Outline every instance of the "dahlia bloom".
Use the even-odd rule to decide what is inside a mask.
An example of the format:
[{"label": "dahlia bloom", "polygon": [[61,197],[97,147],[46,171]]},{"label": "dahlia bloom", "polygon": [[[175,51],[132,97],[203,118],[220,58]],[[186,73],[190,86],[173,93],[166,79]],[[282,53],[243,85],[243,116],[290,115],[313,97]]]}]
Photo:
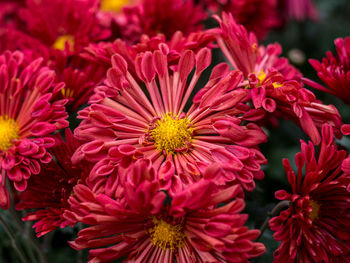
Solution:
[{"label": "dahlia bloom", "polygon": [[[324,122],[334,126],[338,136],[342,135],[339,130],[342,123],[341,118],[336,108],[332,105],[323,105],[322,102],[318,101],[313,93],[303,87],[300,72],[290,65],[287,59],[279,57],[281,50],[280,45],[276,43],[270,45],[266,48],[258,45],[255,35],[252,33],[248,34],[245,28],[235,22],[232,16],[224,13],[222,20],[217,16],[217,20],[220,22],[221,30],[219,32],[217,41],[224,54],[234,68],[241,70],[247,79],[238,86],[241,88],[249,89],[250,99],[255,108],[263,110],[267,113],[279,114],[286,118],[291,119],[299,124],[316,145],[320,143],[320,135],[318,130]],[[268,117],[273,116],[269,114]]]},{"label": "dahlia bloom", "polygon": [[[281,241],[281,245],[274,254],[275,262],[299,263],[306,262],[349,262],[350,236],[349,226],[350,222],[350,158],[344,150],[338,150],[334,142],[332,128],[325,124],[322,128],[322,141],[318,155],[315,158],[315,146],[311,143],[301,142],[301,152],[296,155],[295,159],[298,169],[297,176],[293,171],[287,158],[283,162],[288,180],[292,188],[292,194],[288,193],[284,190],[277,191],[275,195],[278,200],[288,200],[290,204],[289,208],[270,220],[269,224],[271,229],[275,232],[274,237],[277,241]],[[305,171],[303,176],[303,166]]]},{"label": "dahlia bloom", "polygon": [[326,57],[322,59],[322,63],[314,59],[310,59],[309,62],[317,72],[318,77],[327,85],[327,88],[309,79],[305,79],[305,83],[312,87],[321,91],[326,92],[338,97],[346,103],[350,104],[350,40],[350,37],[343,38],[337,38],[334,42],[336,47],[337,55],[333,55],[329,50],[326,54]]},{"label": "dahlia bloom", "polygon": [[31,209],[38,209],[34,212],[31,212],[22,218],[23,221],[38,221],[33,226],[35,229],[38,237],[42,236],[59,227],[63,228],[67,226],[73,226],[76,222],[66,220],[62,215],[69,207],[68,199],[72,193],[73,187],[79,183],[85,183],[92,165],[86,162],[81,162],[74,166],[71,162],[71,157],[74,152],[81,144],[74,138],[71,131],[68,128],[65,133],[66,143],[59,134],[53,137],[56,141],[54,147],[50,148],[50,153],[56,158],[42,168],[40,173],[31,177],[28,181],[28,187],[19,197],[19,202],[16,206],[16,210]]},{"label": "dahlia bloom", "polygon": [[164,34],[168,40],[170,39],[176,31],[181,31],[186,36],[192,32],[195,32],[203,29],[203,22],[207,17],[204,11],[198,6],[194,5],[192,1],[176,0],[142,0],[138,5],[131,7],[125,7],[122,14],[124,19],[120,18],[117,22],[120,29],[121,38],[128,43],[138,43],[142,35],[145,34],[150,36],[154,36],[160,33]]},{"label": "dahlia bloom", "polygon": [[[242,197],[243,193],[239,185],[232,186],[220,192],[212,181],[202,180],[190,186],[185,190],[177,193],[170,201],[166,202],[166,194],[160,190],[159,183],[155,176],[155,171],[146,159],[137,160],[130,169],[123,184],[125,191],[123,198],[117,198],[104,194],[96,194],[84,185],[77,185],[74,189],[74,194],[70,200],[73,212],[68,211],[65,215],[69,218],[74,218],[89,226],[79,232],[77,239],[70,243],[73,248],[78,250],[89,249],[89,262],[110,262],[119,258],[126,257],[123,262],[153,262],[157,263],[178,262],[249,262],[248,259],[259,256],[265,252],[264,244],[252,242],[259,234],[259,230],[249,230],[244,225],[248,216],[240,213],[245,205]],[[219,206],[217,204],[227,202],[225,205]]]},{"label": "dahlia bloom", "polygon": [[99,24],[96,16],[97,10],[98,0],[89,0],[85,1],[75,0],[43,0],[39,1],[33,0],[27,0],[25,9],[21,10],[21,17],[25,22],[31,36],[33,36],[42,41],[47,46],[57,50],[64,51],[69,54],[79,52],[83,47],[87,46],[90,42],[99,41],[107,38],[110,34],[109,30],[102,28]]},{"label": "dahlia bloom", "polygon": [[0,76],[1,81],[0,90],[0,162],[1,166],[0,197],[0,206],[4,208],[9,206],[8,194],[6,187],[6,177],[13,181],[15,189],[19,191],[24,191],[27,186],[27,181],[32,174],[39,174],[41,165],[51,162],[51,155],[46,150],[54,145],[54,140],[48,135],[57,130],[68,126],[67,117],[64,106],[67,100],[59,100],[52,103],[52,97],[64,87],[64,83],[54,84],[55,73],[42,66],[41,68],[42,59],[37,59],[27,66],[23,66],[23,54],[20,52],[12,52],[6,51],[0,57]]},{"label": "dahlia bloom", "polygon": [[[88,142],[80,147],[73,156],[74,160],[86,159],[93,162],[102,161],[106,158],[110,158],[114,154],[108,151],[113,147],[125,144],[137,148],[145,157],[152,161],[156,171],[167,171],[169,180],[176,180],[188,184],[196,181],[203,176],[203,170],[214,164],[220,165],[223,176],[220,181],[224,184],[230,182],[239,182],[247,189],[252,190],[254,186],[254,178],[262,179],[263,173],[260,168],[260,164],[265,163],[265,159],[256,147],[261,143],[266,141],[266,135],[255,123],[242,124],[246,114],[250,113],[250,108],[240,102],[247,96],[247,91],[242,89],[234,89],[241,81],[243,77],[239,71],[230,72],[227,64],[220,64],[214,68],[210,79],[203,88],[194,96],[192,105],[187,105],[200,76],[209,65],[211,61],[211,53],[209,49],[203,48],[196,54],[192,51],[188,50],[183,53],[178,63],[169,67],[167,60],[169,48],[164,43],[160,49],[153,52],[140,53],[136,58],[135,62],[137,75],[145,89],[140,86],[129,71],[129,65],[118,53],[111,58],[113,67],[108,70],[106,82],[109,86],[100,86],[95,89],[95,93],[90,100],[91,105],[79,112],[78,118],[83,120],[75,131],[75,135],[80,139]],[[194,76],[188,76],[193,70]]]}]

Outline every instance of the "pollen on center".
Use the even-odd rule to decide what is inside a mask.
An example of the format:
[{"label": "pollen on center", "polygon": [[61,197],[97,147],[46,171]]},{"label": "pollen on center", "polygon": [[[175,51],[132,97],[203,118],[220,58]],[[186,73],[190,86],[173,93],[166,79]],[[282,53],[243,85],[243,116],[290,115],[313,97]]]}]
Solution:
[{"label": "pollen on center", "polygon": [[310,218],[313,222],[316,218],[318,218],[319,215],[320,205],[316,202],[312,200],[311,199],[309,204],[312,208],[312,209],[309,215]]},{"label": "pollen on center", "polygon": [[65,48],[66,42],[68,42],[70,51],[73,51],[74,47],[74,37],[70,35],[63,35],[58,37],[52,46],[55,49],[63,51]]},{"label": "pollen on center", "polygon": [[103,11],[107,11],[120,12],[125,5],[129,4],[130,0],[102,0],[101,3],[101,10]]},{"label": "pollen on center", "polygon": [[11,119],[6,116],[0,116],[0,150],[3,151],[7,151],[13,144],[13,140],[18,139],[19,137],[18,132],[19,134],[19,128],[15,120]]},{"label": "pollen on center", "polygon": [[183,246],[184,245],[184,241],[185,235],[184,233],[181,225],[172,225],[162,220],[155,218],[153,218],[153,222],[154,226],[148,230],[148,231],[150,235],[150,239],[153,244],[154,245],[159,247],[164,250],[168,249],[175,250],[175,249]]},{"label": "pollen on center", "polygon": [[154,141],[155,146],[159,150],[164,150],[168,153],[174,153],[176,149],[186,148],[187,146],[186,142],[190,142],[192,137],[193,129],[190,122],[187,118],[182,118],[174,117],[170,114],[165,114],[163,118],[157,121],[152,129],[150,129],[150,134]]}]

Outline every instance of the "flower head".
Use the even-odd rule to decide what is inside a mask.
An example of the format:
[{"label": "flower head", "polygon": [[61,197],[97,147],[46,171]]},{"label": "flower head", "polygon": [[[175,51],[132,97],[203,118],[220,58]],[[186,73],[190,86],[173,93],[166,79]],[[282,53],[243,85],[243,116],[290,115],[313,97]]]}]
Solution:
[{"label": "flower head", "polygon": [[345,38],[337,38],[334,42],[336,47],[337,55],[333,55],[330,51],[328,51],[325,58],[320,62],[314,59],[310,59],[309,62],[317,72],[318,77],[328,86],[324,87],[321,85],[308,79],[305,79],[305,83],[312,87],[324,92],[326,92],[338,97],[346,103],[350,105],[350,91],[349,87],[350,83],[350,36]]},{"label": "flower head", "polygon": [[65,133],[66,143],[59,134],[53,137],[56,142],[54,147],[50,148],[50,153],[56,158],[42,168],[40,173],[31,177],[28,181],[28,187],[19,197],[19,202],[16,206],[16,210],[29,209],[37,209],[36,211],[28,213],[22,220],[25,221],[34,221],[39,220],[33,226],[36,230],[38,237],[42,236],[59,227],[73,226],[76,222],[66,220],[63,216],[64,212],[69,208],[68,200],[73,191],[73,187],[79,183],[87,183],[87,178],[91,168],[90,164],[86,162],[81,162],[75,165],[71,163],[71,156],[80,144],[73,136],[71,131],[68,128]]},{"label": "flower head", "polygon": [[[74,188],[75,195],[71,197],[72,212],[66,212],[67,217],[76,219],[90,226],[80,231],[76,240],[71,242],[71,246],[77,250],[90,249],[90,261],[107,262],[126,256],[125,261],[156,262],[205,262],[248,262],[249,258],[256,257],[265,252],[263,244],[252,242],[259,234],[259,230],[249,230],[244,226],[247,216],[240,213],[244,207],[241,188],[237,185],[228,188],[224,191],[218,191],[214,183],[210,181],[202,180],[190,186],[185,190],[174,195],[171,201],[166,201],[166,194],[160,190],[160,185],[156,178],[154,169],[148,165],[148,160],[140,159],[130,167],[129,175],[122,185],[126,193],[120,198],[104,194],[96,194],[85,186],[79,185]],[[228,201],[225,205],[219,207],[217,204]]]},{"label": "flower head", "polygon": [[248,34],[246,30],[243,26],[236,23],[232,16],[224,13],[222,20],[217,17],[221,26],[221,30],[218,35],[218,44],[234,68],[239,69],[244,73],[245,81],[238,86],[238,88],[243,88],[248,90],[250,94],[249,99],[253,104],[255,108],[265,111],[266,116],[265,119],[272,117],[281,116],[292,120],[299,124],[316,145],[320,143],[320,137],[319,130],[324,122],[333,126],[338,136],[342,136],[339,130],[342,123],[341,118],[336,108],[332,105],[324,105],[318,100],[312,92],[304,88],[301,80],[302,74],[290,64],[287,59],[279,56],[281,52],[281,48],[279,44],[271,44],[266,48],[257,44],[256,38],[253,33]]},{"label": "flower head", "polygon": [[[112,68],[108,70],[106,82],[110,87],[104,86],[97,87],[90,101],[91,105],[79,112],[79,118],[84,119],[75,132],[79,139],[89,141],[78,149],[72,158],[78,160],[84,158],[96,162],[113,157],[114,153],[109,150],[114,147],[126,144],[139,150],[145,157],[152,161],[156,171],[167,171],[169,180],[176,180],[186,184],[196,181],[203,176],[203,171],[215,163],[225,171],[221,182],[240,182],[251,191],[254,187],[254,178],[262,178],[262,172],[259,165],[266,161],[255,147],[266,140],[266,136],[257,125],[250,123],[243,125],[244,115],[251,109],[245,105],[240,103],[247,95],[246,90],[235,90],[234,88],[242,79],[242,74],[238,71],[229,72],[228,65],[221,64],[214,68],[210,79],[203,88],[193,97],[193,103],[189,105],[188,101],[203,71],[209,66],[211,59],[210,50],[206,48],[202,49],[196,54],[192,51],[188,50],[183,53],[179,61],[171,67],[168,66],[167,55],[168,48],[164,43],[160,51],[140,53],[136,56],[135,67],[140,84],[133,78],[128,69],[129,65],[118,53],[112,57]],[[192,70],[194,74],[190,77]]]},{"label": "flower head", "polygon": [[203,20],[207,17],[204,11],[199,7],[195,5],[192,1],[176,0],[142,0],[138,5],[131,7],[125,7],[123,10],[123,19],[119,19],[118,24],[121,34],[121,38],[129,43],[138,43],[142,35],[145,34],[151,37],[161,33],[165,35],[168,41],[176,31],[181,31],[186,36],[192,32],[195,32],[203,29]]},{"label": "flower head", "polygon": [[322,129],[322,142],[316,158],[314,144],[302,142],[301,147],[301,152],[296,155],[295,159],[298,170],[297,175],[293,172],[288,160],[283,160],[288,180],[292,188],[292,194],[288,193],[284,190],[277,191],[275,195],[277,199],[290,201],[289,208],[270,220],[270,227],[275,232],[274,237],[277,241],[281,241],[281,245],[275,252],[275,262],[345,262],[349,258],[350,232],[348,227],[350,220],[350,193],[349,189],[350,179],[349,158],[344,150],[338,150],[334,142],[332,128],[325,124]]},{"label": "flower head", "polygon": [[90,42],[97,41],[107,38],[109,36],[110,32],[99,25],[96,15],[98,0],[92,0],[83,1],[75,0],[45,0],[39,1],[31,0],[27,0],[25,9],[23,9],[21,15],[26,24],[30,34],[43,42],[47,46],[59,51],[63,51],[70,54],[79,52],[83,47],[87,46]]},{"label": "flower head", "polygon": [[17,51],[13,53],[6,51],[0,57],[0,71],[2,83],[0,87],[0,141],[1,187],[0,203],[2,207],[8,207],[8,195],[5,185],[7,176],[13,182],[15,189],[19,191],[24,191],[27,186],[27,181],[32,174],[38,174],[40,171],[41,164],[51,162],[51,156],[46,150],[54,145],[54,140],[48,135],[57,130],[68,126],[67,117],[64,106],[66,102],[65,100],[59,100],[52,103],[52,97],[64,87],[63,83],[58,84],[54,83],[55,74],[45,67],[41,67],[42,59],[37,59],[27,66],[23,66],[23,54]]},{"label": "flower head", "polygon": [[65,83],[65,87],[54,98],[55,100],[64,99],[68,100],[66,107],[68,112],[73,113],[84,104],[87,103],[90,97],[93,93],[93,88],[103,80],[107,69],[92,61],[87,60],[77,55],[71,56],[67,56],[62,53],[56,54],[55,59],[50,61],[49,65],[56,73],[56,79]]}]

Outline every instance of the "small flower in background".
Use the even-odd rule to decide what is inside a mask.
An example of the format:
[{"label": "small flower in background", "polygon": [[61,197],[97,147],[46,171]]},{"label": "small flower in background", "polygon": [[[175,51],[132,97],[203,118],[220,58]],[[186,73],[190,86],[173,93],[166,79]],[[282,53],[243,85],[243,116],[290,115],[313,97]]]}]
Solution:
[{"label": "small flower in background", "polygon": [[33,226],[36,230],[38,238],[58,228],[63,228],[67,226],[74,226],[76,222],[70,220],[66,220],[63,216],[64,212],[70,207],[68,201],[75,185],[80,184],[88,184],[87,178],[92,166],[87,162],[81,162],[76,165],[72,164],[70,159],[74,152],[81,144],[74,138],[72,132],[66,128],[65,135],[66,143],[59,134],[54,136],[55,144],[49,151],[56,158],[42,168],[40,173],[32,176],[28,181],[28,186],[26,191],[20,194],[19,201],[16,206],[16,210],[31,209],[38,209],[34,212],[31,212],[22,218],[23,221],[37,221]]},{"label": "small flower in background", "polygon": [[117,22],[121,35],[119,37],[128,43],[135,44],[139,42],[142,35],[145,34],[151,37],[161,33],[165,35],[167,40],[170,40],[173,35],[176,31],[181,31],[186,36],[193,32],[199,31],[204,29],[203,23],[207,16],[205,12],[199,7],[193,4],[192,1],[176,0],[142,0],[138,5],[130,7],[126,7],[123,9],[122,16]]},{"label": "small flower in background", "polygon": [[66,108],[69,113],[73,113],[77,111],[79,107],[88,102],[89,98],[93,94],[93,90],[96,85],[102,82],[107,69],[92,61],[89,61],[79,56],[67,56],[62,53],[57,53],[55,59],[48,62],[50,68],[56,71],[56,82],[65,82],[65,86],[54,98],[55,100],[64,99],[68,100]]},{"label": "small flower in background", "polygon": [[332,52],[328,51],[325,58],[320,62],[314,59],[309,60],[310,63],[316,71],[319,78],[325,83],[327,87],[323,87],[323,86],[309,79],[304,79],[305,83],[314,88],[319,90],[333,95],[339,98],[345,102],[345,103],[350,104],[350,40],[350,36],[345,38],[338,38],[334,41],[336,49],[337,54],[333,56]]},{"label": "small flower in background", "polygon": [[[149,166],[148,160],[141,159],[135,162],[129,169],[126,179],[121,185],[125,192],[122,198],[114,198],[115,195],[96,194],[84,185],[77,185],[74,189],[75,195],[71,196],[72,210],[65,213],[68,218],[75,218],[89,226],[80,231],[77,239],[70,243],[73,248],[78,250],[89,249],[89,262],[110,262],[118,258],[126,257],[124,262],[175,262],[233,262],[249,262],[248,259],[256,257],[264,253],[265,249],[264,245],[253,241],[259,234],[259,230],[249,230],[244,225],[247,219],[246,215],[240,213],[245,205],[242,191],[239,185],[232,186],[220,192],[212,181],[202,180],[175,194],[171,201],[166,201],[166,194],[160,190],[160,185],[155,176],[154,168]],[[225,205],[217,206],[225,201]]]},{"label": "small flower in background", "polygon": [[24,7],[25,1],[26,0],[2,0],[0,3],[0,33],[5,28],[11,28],[15,29],[18,28],[23,27],[23,23],[21,22],[18,14],[18,10],[23,7]]},{"label": "small flower in background", "polygon": [[[79,112],[78,118],[83,120],[75,132],[76,137],[87,142],[79,148],[73,156],[74,160],[86,159],[93,162],[103,161],[112,154],[110,148],[121,145],[129,145],[138,149],[144,156],[152,162],[156,171],[160,171],[180,189],[174,189],[167,184],[174,191],[181,190],[183,186],[197,181],[202,177],[205,169],[214,164],[221,166],[221,178],[217,180],[221,184],[239,182],[249,191],[255,187],[254,179],[263,179],[263,173],[260,169],[260,165],[267,162],[256,147],[266,141],[266,135],[256,124],[244,122],[244,115],[250,113],[250,108],[240,103],[247,95],[247,91],[234,89],[242,80],[242,74],[238,71],[229,72],[228,64],[220,64],[213,69],[210,79],[194,97],[192,105],[186,105],[202,73],[211,63],[211,51],[205,47],[196,54],[190,50],[185,51],[178,62],[170,67],[167,61],[168,47],[163,43],[159,51],[139,53],[134,61],[137,77],[142,81],[139,85],[128,69],[129,65],[118,53],[112,57],[112,67],[107,73],[106,86],[97,87],[88,107]],[[193,76],[188,75],[193,71]],[[103,172],[110,169],[104,168]]]},{"label": "small flower in background", "polygon": [[222,19],[216,17],[220,23],[221,31],[216,32],[218,44],[228,60],[234,68],[242,71],[247,80],[237,87],[249,90],[250,95],[249,99],[256,109],[264,110],[267,115],[264,121],[269,121],[268,118],[286,118],[298,123],[315,144],[319,144],[321,139],[318,129],[320,129],[323,123],[327,123],[334,127],[337,136],[341,137],[340,129],[342,122],[340,115],[337,110],[333,105],[324,105],[321,101],[317,100],[315,95],[310,91],[304,88],[301,80],[302,76],[300,72],[291,65],[286,58],[278,56],[281,54],[281,48],[279,44],[271,44],[266,47],[258,45],[255,35],[247,32],[243,26],[236,23],[232,16],[224,13]]},{"label": "small flower in background", "polygon": [[281,241],[281,246],[274,252],[275,262],[348,262],[349,257],[350,235],[349,227],[350,221],[350,160],[345,150],[338,150],[334,142],[332,128],[325,124],[322,128],[322,141],[318,154],[312,143],[301,142],[301,153],[296,154],[295,159],[298,170],[296,175],[292,169],[287,158],[283,162],[288,180],[292,188],[292,194],[288,193],[284,190],[277,191],[275,195],[277,199],[290,201],[289,208],[270,220],[270,228],[275,232],[274,237],[277,241]]},{"label": "small flower in background", "polygon": [[231,14],[238,23],[243,25],[250,32],[254,32],[256,36],[260,39],[265,38],[268,32],[280,24],[277,9],[277,0],[199,0],[193,2],[197,2],[202,5],[203,5],[204,9],[209,9],[211,12],[221,16],[223,12]]},{"label": "small flower in background", "polygon": [[41,165],[49,163],[52,159],[47,149],[53,146],[55,142],[49,135],[57,130],[67,127],[69,123],[66,121],[67,115],[65,108],[66,100],[60,100],[52,102],[52,97],[59,92],[64,87],[64,83],[54,84],[55,74],[54,72],[45,67],[41,67],[42,59],[37,59],[27,66],[22,67],[23,59],[23,54],[18,51],[13,53],[6,51],[0,57],[0,74],[1,78],[0,91],[0,159],[1,169],[0,202],[1,207],[7,208],[9,204],[8,195],[6,188],[6,178],[8,178],[13,182],[15,190],[24,191],[27,187],[27,181],[32,174],[39,174],[41,169]]},{"label": "small flower in background", "polygon": [[51,55],[50,50],[46,45],[39,40],[19,30],[10,28],[5,28],[7,29],[0,30],[0,52],[2,53],[8,50],[13,52],[16,51],[20,51],[24,54],[23,59],[22,67],[26,66],[36,59],[41,58],[43,59],[43,64],[46,64],[49,59]]},{"label": "small flower in background", "polygon": [[315,21],[319,20],[319,13],[316,6],[315,5],[313,0],[278,0],[278,5],[281,12],[280,18],[283,22],[283,20],[292,20],[303,21],[309,19],[315,20]]},{"label": "small flower in background", "polygon": [[84,1],[74,0],[45,0],[39,1],[31,0],[27,0],[25,9],[21,10],[21,16],[25,23],[29,34],[34,37],[40,40],[49,47],[55,50],[62,51],[68,54],[75,54],[91,42],[99,41],[109,37],[110,31],[99,24],[96,16],[97,10],[98,0],[88,0]]}]

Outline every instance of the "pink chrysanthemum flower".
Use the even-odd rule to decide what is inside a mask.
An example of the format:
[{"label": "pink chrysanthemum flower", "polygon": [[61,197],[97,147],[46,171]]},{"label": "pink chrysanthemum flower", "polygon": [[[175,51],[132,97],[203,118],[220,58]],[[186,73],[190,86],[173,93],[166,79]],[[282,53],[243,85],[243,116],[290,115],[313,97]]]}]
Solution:
[{"label": "pink chrysanthemum flower", "polygon": [[317,72],[317,74],[322,81],[327,85],[327,88],[309,79],[305,79],[305,83],[306,83],[312,87],[324,92],[326,92],[338,97],[346,103],[350,105],[350,41],[350,37],[346,37],[345,39],[341,38],[337,38],[334,42],[336,47],[337,55],[338,56],[334,56],[329,50],[327,53],[325,58],[320,62],[314,59],[310,59],[309,62]]},{"label": "pink chrysanthemum flower", "polygon": [[[166,194],[160,190],[159,182],[156,178],[154,169],[149,165],[148,160],[141,159],[135,162],[126,175],[122,187],[125,193],[123,198],[114,198],[115,195],[96,194],[84,185],[79,185],[74,188],[74,194],[70,200],[73,212],[66,212],[67,218],[74,218],[90,226],[80,231],[76,240],[70,243],[72,247],[78,250],[89,249],[89,262],[110,262],[119,258],[126,257],[123,262],[152,262],[156,263],[179,262],[249,262],[248,259],[259,256],[265,252],[264,244],[252,242],[259,234],[259,230],[249,230],[244,225],[247,219],[246,215],[240,213],[244,207],[240,185],[232,186],[223,191],[218,191],[215,185],[212,181],[201,180],[173,196],[172,200],[165,203],[166,199]],[[228,202],[221,206],[217,205],[224,202]]]},{"label": "pink chrysanthemum flower", "polygon": [[176,31],[181,31],[186,36],[192,32],[195,32],[203,29],[203,22],[207,17],[204,11],[198,6],[194,5],[192,1],[178,0],[142,0],[139,4],[133,7],[127,7],[123,9],[123,19],[119,19],[118,24],[120,29],[121,39],[129,43],[138,43],[142,35],[145,34],[149,36],[154,36],[160,33],[164,34],[169,41]]},{"label": "pink chrysanthemum flower", "polygon": [[83,47],[87,46],[90,42],[99,41],[107,38],[110,34],[109,30],[102,28],[99,24],[96,16],[97,10],[98,0],[89,0],[85,1],[75,0],[43,0],[39,1],[33,0],[26,0],[26,9],[23,9],[21,15],[27,26],[29,33],[40,40],[49,47],[57,50],[64,51],[69,54],[80,51]]},{"label": "pink chrysanthemum flower", "polygon": [[301,79],[301,74],[290,64],[286,58],[280,57],[281,49],[280,45],[276,43],[265,47],[259,46],[253,33],[248,34],[245,28],[235,22],[232,16],[224,13],[222,20],[217,17],[221,26],[221,30],[218,35],[218,43],[226,57],[234,68],[241,70],[244,74],[246,80],[239,85],[242,88],[248,89],[250,94],[250,100],[256,109],[260,109],[270,114],[266,117],[272,117],[279,113],[282,117],[294,120],[295,122],[299,124],[316,145],[320,143],[320,135],[318,129],[320,129],[323,123],[328,123],[334,127],[340,137],[339,129],[342,123],[341,118],[336,108],[332,105],[325,105],[318,101],[312,92],[304,88]]},{"label": "pink chrysanthemum flower", "polygon": [[72,164],[70,159],[75,150],[81,145],[73,136],[68,128],[65,133],[66,143],[59,134],[54,137],[56,141],[55,146],[50,149],[50,153],[56,158],[41,169],[40,173],[31,177],[28,181],[28,186],[25,192],[21,193],[19,197],[19,202],[16,206],[16,210],[31,209],[38,209],[34,212],[29,213],[21,220],[26,221],[38,221],[34,225],[38,237],[42,236],[59,227],[63,228],[69,225],[72,226],[77,222],[71,220],[67,220],[63,217],[63,213],[69,208],[68,199],[72,193],[73,187],[79,183],[85,183],[92,165],[86,162],[82,162],[76,165]]},{"label": "pink chrysanthemum flower", "polygon": [[309,262],[329,262],[334,263],[349,262],[350,240],[350,233],[349,229],[350,221],[350,159],[344,150],[338,150],[334,142],[332,128],[325,124],[322,128],[322,142],[319,152],[315,158],[315,146],[311,143],[301,142],[301,152],[296,155],[295,160],[299,171],[296,176],[286,158],[283,162],[292,191],[291,195],[284,190],[276,191],[276,198],[280,200],[288,200],[290,204],[289,208],[276,217],[270,220],[270,227],[275,232],[274,237],[277,241],[281,241],[281,245],[274,254],[276,262],[300,263]]},{"label": "pink chrysanthemum flower", "polygon": [[[195,95],[192,105],[187,106],[199,78],[204,70],[209,66],[211,59],[211,51],[206,48],[202,49],[195,55],[193,51],[186,50],[181,57],[179,62],[171,67],[168,66],[167,57],[169,48],[164,44],[159,51],[142,53],[137,56],[135,62],[137,75],[144,86],[143,90],[128,70],[129,65],[118,53],[112,57],[112,68],[108,70],[106,83],[111,87],[101,86],[96,88],[91,100],[92,105],[79,112],[78,118],[84,119],[75,132],[79,139],[90,141],[78,149],[73,158],[77,160],[84,158],[91,161],[99,161],[108,157],[110,147],[126,144],[133,146],[140,150],[146,158],[150,159],[156,169],[166,170],[174,176],[167,176],[173,181],[174,177],[186,184],[197,181],[203,174],[203,169],[215,163],[227,172],[224,182],[240,181],[249,191],[254,188],[254,178],[262,179],[263,175],[259,165],[265,163],[265,159],[255,147],[261,143],[266,141],[266,135],[256,124],[250,123],[246,124],[242,123],[250,108],[240,102],[247,96],[247,91],[242,89],[233,90],[242,81],[242,74],[238,71],[229,72],[228,64],[220,64],[214,68],[210,80],[206,83],[204,88]],[[193,71],[193,77],[188,75]]]},{"label": "pink chrysanthemum flower", "polygon": [[51,157],[46,148],[54,146],[54,140],[47,136],[57,130],[68,126],[67,117],[64,106],[67,100],[61,100],[52,102],[52,97],[64,87],[64,83],[54,84],[55,73],[41,66],[42,59],[36,60],[26,67],[22,66],[23,58],[23,54],[19,52],[12,53],[8,51],[0,55],[0,74],[1,78],[0,91],[0,157],[1,171],[0,194],[0,205],[4,208],[8,206],[8,193],[6,189],[6,177],[13,181],[15,189],[19,191],[24,191],[27,186],[27,181],[32,174],[38,174],[42,163],[47,163],[51,161]]}]

